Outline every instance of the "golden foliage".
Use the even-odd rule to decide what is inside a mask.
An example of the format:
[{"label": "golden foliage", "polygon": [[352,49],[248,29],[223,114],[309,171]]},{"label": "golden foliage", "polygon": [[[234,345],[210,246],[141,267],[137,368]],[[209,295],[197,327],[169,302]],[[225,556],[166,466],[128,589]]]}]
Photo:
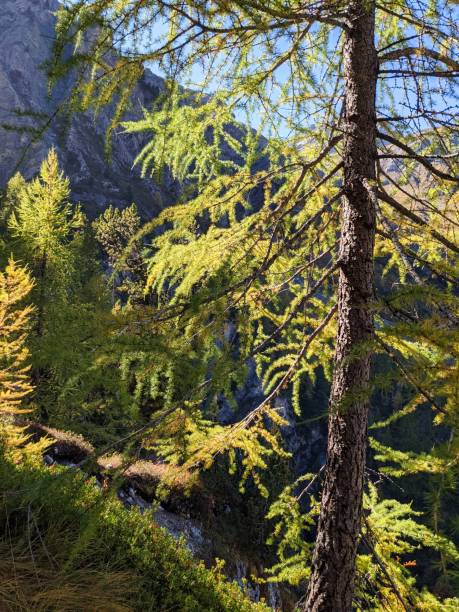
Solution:
[{"label": "golden foliage", "polygon": [[0,414],[17,414],[24,411],[21,405],[25,397],[31,393],[32,387],[29,377],[30,367],[27,363],[29,352],[26,345],[27,330],[33,310],[32,306],[20,306],[22,302],[32,289],[33,283],[27,270],[18,266],[14,260],[10,259],[5,271],[0,273]]}]

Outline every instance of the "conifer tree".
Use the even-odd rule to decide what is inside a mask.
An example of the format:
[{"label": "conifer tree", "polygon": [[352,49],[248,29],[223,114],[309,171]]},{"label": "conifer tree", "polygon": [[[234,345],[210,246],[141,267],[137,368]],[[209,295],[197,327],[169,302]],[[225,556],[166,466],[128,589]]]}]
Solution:
[{"label": "conifer tree", "polygon": [[12,179],[7,190],[7,197],[14,201],[14,207],[8,221],[9,231],[15,243],[16,251],[29,265],[36,281],[34,301],[37,307],[36,332],[39,337],[44,336],[47,314],[46,309],[59,301],[65,293],[74,270],[73,252],[70,246],[76,229],[82,227],[83,217],[78,207],[73,208],[68,200],[70,193],[68,180],[60,170],[56,152],[51,150],[41,166],[39,176],[28,183],[17,179]]},{"label": "conifer tree", "polygon": [[[97,259],[97,245],[80,207],[71,203],[69,182],[60,169],[56,152],[51,150],[41,166],[39,176],[27,182],[19,174],[9,182],[2,208],[9,213],[5,221],[5,250],[10,249],[18,259],[27,264],[35,283],[29,299],[34,306],[34,327],[27,341],[31,352],[32,375],[35,385],[34,398],[44,418],[49,419],[56,425],[67,427],[80,417],[91,391],[81,381],[91,379],[93,387],[97,384],[95,376],[90,377],[87,371],[92,357],[91,346],[99,346],[107,325],[111,324],[110,306],[100,264]],[[68,385],[72,388],[76,404],[69,400]]]},{"label": "conifer tree", "polygon": [[[0,444],[2,453],[9,453],[13,459],[18,459],[24,451],[24,446],[28,440],[28,436],[24,434],[24,429],[15,422],[20,415],[31,411],[25,402],[33,390],[30,374],[29,352],[26,343],[31,321],[33,310],[32,306],[23,303],[32,289],[33,282],[27,270],[19,266],[11,257],[5,269],[0,272]],[[27,444],[27,452],[39,454],[46,446],[42,444]]]},{"label": "conifer tree", "polygon": [[140,230],[141,224],[136,205],[134,204],[122,210],[110,206],[94,221],[93,226],[96,238],[108,259],[108,263],[112,271],[112,298],[114,303],[114,294],[116,290],[122,294],[126,293],[132,301],[142,301],[146,277],[146,265],[142,253],[142,244],[135,238]]},{"label": "conifer tree", "polygon": [[17,202],[18,195],[25,186],[25,180],[20,173],[16,173],[10,180],[3,195],[0,199],[1,203],[0,216],[0,225],[2,232],[2,238],[3,242],[7,238],[8,226],[8,221],[12,213]]},{"label": "conifer tree", "polygon": [[29,352],[26,346],[26,336],[31,316],[33,310],[31,306],[20,306],[33,287],[32,279],[26,270],[17,265],[11,258],[4,272],[0,272],[0,353],[1,357],[0,378],[0,409],[3,414],[17,414],[24,398],[29,395],[32,389],[29,377],[30,366],[28,362]]},{"label": "conifer tree", "polygon": [[[456,418],[452,405],[444,405],[411,373],[411,361],[433,357],[423,347],[426,319],[439,320],[448,339],[456,316],[451,285],[457,252],[452,205],[457,184],[457,106],[455,88],[459,76],[457,7],[443,0],[424,1],[392,0],[382,3],[369,0],[300,2],[280,1],[125,2],[92,0],[72,3],[60,15],[51,77],[55,80],[79,64],[81,68],[69,109],[99,108],[116,96],[117,104],[110,130],[120,122],[134,84],[142,73],[145,62],[157,62],[168,76],[166,95],[138,121],[124,124],[128,132],[148,132],[152,139],[138,156],[144,172],[169,166],[177,178],[189,178],[199,195],[161,215],[154,225],[171,228],[153,241],[156,250],[149,267],[149,286],[163,305],[155,321],[175,320],[204,334],[236,312],[240,360],[255,357],[265,384],[266,400],[237,427],[248,425],[291,383],[298,393],[302,374],[312,378],[319,363],[330,373],[330,353],[335,333],[327,460],[324,472],[320,515],[306,606],[308,610],[351,610],[354,587],[355,561],[361,528],[369,401],[372,389],[371,360],[373,352],[387,353],[417,392],[451,424]],[[383,275],[374,280],[375,257],[381,255],[378,272],[386,261],[406,283],[404,301],[399,290],[388,295]],[[243,116],[255,118],[271,139],[262,146],[259,134],[237,123]],[[78,46],[83,33],[97,24],[99,31],[82,51]],[[446,367],[451,356],[440,352],[436,365]],[[68,61],[63,52],[71,41],[77,51]],[[196,86],[196,66],[203,74],[200,92]],[[262,158],[269,160],[269,169],[260,169]],[[253,200],[262,191],[263,206]],[[188,78],[194,94],[183,88]],[[426,287],[432,276],[439,280]],[[209,97],[207,86],[217,91]]]}]

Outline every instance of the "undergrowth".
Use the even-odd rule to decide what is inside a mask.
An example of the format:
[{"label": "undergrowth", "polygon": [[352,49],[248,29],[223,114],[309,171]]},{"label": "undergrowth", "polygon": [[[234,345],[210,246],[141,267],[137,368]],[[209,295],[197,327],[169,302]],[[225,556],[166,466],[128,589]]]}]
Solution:
[{"label": "undergrowth", "polygon": [[57,467],[46,469],[34,462],[15,464],[4,457],[0,457],[1,530],[0,551],[0,600],[9,611],[52,610],[61,612],[118,611],[170,611],[201,612],[267,610],[266,606],[250,602],[236,584],[227,582],[218,567],[209,570],[193,558],[183,543],[177,541],[156,525],[152,513],[141,514],[137,509],[128,511],[118,501],[113,492],[101,490],[82,473]]}]

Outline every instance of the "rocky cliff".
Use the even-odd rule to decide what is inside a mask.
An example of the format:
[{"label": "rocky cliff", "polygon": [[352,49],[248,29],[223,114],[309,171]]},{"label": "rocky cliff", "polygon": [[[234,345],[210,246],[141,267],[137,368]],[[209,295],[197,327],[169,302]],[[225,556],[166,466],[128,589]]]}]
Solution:
[{"label": "rocky cliff", "polygon": [[[49,57],[54,36],[55,12],[59,5],[58,0],[1,0],[0,23],[0,189],[4,186],[15,171],[19,170],[28,178],[34,174],[51,146],[56,147],[63,168],[71,181],[73,199],[82,203],[90,216],[94,216],[109,204],[126,206],[135,200],[144,218],[152,217],[165,205],[176,200],[178,189],[172,182],[159,186],[149,179],[141,179],[136,168],[132,169],[133,160],[141,148],[139,137],[118,135],[114,138],[112,161],[108,162],[104,152],[104,135],[108,120],[108,112],[95,118],[89,114],[75,116],[67,130],[63,130],[63,121],[55,113],[69,89],[69,83],[63,82],[48,96],[47,79],[41,65]],[[147,70],[132,97],[130,116],[139,116],[142,106],[148,106],[158,94],[163,84],[162,80]],[[49,128],[37,142],[31,142],[31,134],[22,128],[36,127],[50,121]],[[35,119],[25,114],[30,112],[35,113]],[[20,129],[10,130],[13,125]]]}]

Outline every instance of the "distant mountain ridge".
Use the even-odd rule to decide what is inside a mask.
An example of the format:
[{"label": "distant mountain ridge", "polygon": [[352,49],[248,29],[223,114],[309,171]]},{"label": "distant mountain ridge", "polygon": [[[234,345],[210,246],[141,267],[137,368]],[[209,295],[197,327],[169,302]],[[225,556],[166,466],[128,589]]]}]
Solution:
[{"label": "distant mountain ridge", "polygon": [[[104,149],[105,132],[109,119],[109,111],[100,113],[96,120],[89,114],[81,114],[72,118],[70,126],[64,135],[62,121],[54,120],[42,139],[28,147],[31,137],[30,133],[6,129],[5,125],[34,126],[37,121],[18,113],[32,112],[52,116],[61,101],[69,91],[70,81],[60,83],[49,99],[46,76],[40,66],[49,57],[54,36],[55,12],[59,6],[58,0],[1,0],[0,27],[0,189],[4,187],[16,168],[28,179],[35,174],[50,147],[56,147],[62,168],[70,180],[73,200],[81,202],[90,217],[96,216],[102,209],[111,204],[122,207],[136,202],[144,218],[152,218],[163,208],[177,199],[179,188],[171,180],[160,186],[150,179],[142,179],[137,168],[132,169],[133,161],[142,146],[142,140],[136,135],[118,135],[113,138],[113,153],[111,163],[107,160]],[[129,118],[140,116],[142,106],[149,106],[164,85],[161,78],[146,70],[133,95]]]}]

